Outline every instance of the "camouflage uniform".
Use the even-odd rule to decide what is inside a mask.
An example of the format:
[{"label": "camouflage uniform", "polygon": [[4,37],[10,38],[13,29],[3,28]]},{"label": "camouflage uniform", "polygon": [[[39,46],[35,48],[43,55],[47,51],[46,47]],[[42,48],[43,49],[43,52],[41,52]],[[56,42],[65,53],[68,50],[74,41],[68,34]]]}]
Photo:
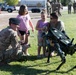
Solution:
[{"label": "camouflage uniform", "polygon": [[51,5],[49,1],[47,1],[47,14],[50,15],[51,11]]},{"label": "camouflage uniform", "polygon": [[[21,54],[22,55],[23,54],[23,51],[22,51],[22,46],[18,43],[18,38],[17,38],[17,31],[14,31],[13,29],[11,29],[11,27],[8,27],[2,30],[2,31],[0,31],[0,61],[5,61],[9,59],[17,59],[19,54],[20,55]],[[20,57],[20,56],[19,57]]]},{"label": "camouflage uniform", "polygon": [[76,1],[75,3],[74,1],[73,6],[74,13],[76,13]]},{"label": "camouflage uniform", "polygon": [[61,3],[53,3],[52,6],[52,13],[56,12],[60,17],[61,15],[60,9],[63,8]]},{"label": "camouflage uniform", "polygon": [[68,14],[71,14],[71,10],[72,4],[73,3],[69,2],[68,7]]}]

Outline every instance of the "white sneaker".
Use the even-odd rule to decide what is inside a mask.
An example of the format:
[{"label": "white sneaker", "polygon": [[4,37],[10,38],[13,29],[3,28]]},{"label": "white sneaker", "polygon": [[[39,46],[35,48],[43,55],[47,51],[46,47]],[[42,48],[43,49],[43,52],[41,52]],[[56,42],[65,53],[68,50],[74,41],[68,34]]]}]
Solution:
[{"label": "white sneaker", "polygon": [[55,56],[54,50],[51,54],[51,56]]},{"label": "white sneaker", "polygon": [[23,53],[23,56],[30,56],[30,54],[28,52],[27,54]]},{"label": "white sneaker", "polygon": [[30,56],[30,54],[28,53],[25,55]]}]

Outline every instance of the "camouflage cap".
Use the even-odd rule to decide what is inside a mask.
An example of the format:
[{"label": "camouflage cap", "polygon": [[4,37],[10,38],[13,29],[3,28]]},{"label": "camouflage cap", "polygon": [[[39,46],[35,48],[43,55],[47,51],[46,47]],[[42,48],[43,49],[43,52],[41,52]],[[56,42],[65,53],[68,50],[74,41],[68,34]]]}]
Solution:
[{"label": "camouflage cap", "polygon": [[9,21],[9,23],[16,24],[14,25],[19,25],[20,21],[18,18],[10,18]]}]

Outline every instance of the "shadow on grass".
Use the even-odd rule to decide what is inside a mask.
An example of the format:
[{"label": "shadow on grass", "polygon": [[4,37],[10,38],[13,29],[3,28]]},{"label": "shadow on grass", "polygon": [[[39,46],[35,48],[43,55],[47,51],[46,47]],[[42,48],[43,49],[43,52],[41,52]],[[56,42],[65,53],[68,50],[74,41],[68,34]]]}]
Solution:
[{"label": "shadow on grass", "polygon": [[32,61],[36,60],[43,59],[42,57],[38,58],[35,54],[34,56],[28,56],[26,57],[28,61]]},{"label": "shadow on grass", "polygon": [[55,73],[64,74],[68,73],[73,70],[76,69],[76,66],[75,66],[70,69],[66,71],[65,71],[53,70],[47,71],[46,75],[47,75],[54,72]]},{"label": "shadow on grass", "polygon": [[16,74],[21,75],[38,75],[36,74],[43,75],[47,75],[53,73],[64,74],[69,72],[73,70],[74,69],[76,69],[76,66],[73,67],[67,71],[63,71],[55,70],[47,70],[37,69],[29,66],[17,65],[3,65],[5,66],[0,66],[0,70],[3,71],[10,72],[14,75],[18,75]]},{"label": "shadow on grass", "polygon": [[[13,75],[37,75],[37,74],[42,75],[42,74],[47,74],[48,71],[47,69],[45,70],[44,69],[37,69],[37,68],[33,68],[41,64],[46,64],[46,62],[43,63],[44,62],[37,64],[36,65],[28,66],[27,65],[25,66],[25,65],[21,65],[21,64],[19,65],[18,64],[15,64],[15,65],[13,64],[13,65],[9,65],[9,64],[8,65],[2,65],[2,66],[0,66],[0,69],[1,71],[11,72]],[[39,60],[37,59],[37,56],[29,56],[27,57],[27,60],[34,61],[34,60]],[[54,73],[55,70],[51,70],[51,72],[53,72]],[[47,65],[44,65],[46,67]],[[25,59],[26,59],[26,58]],[[57,63],[57,62],[56,62]],[[53,63],[52,64],[53,64]],[[49,65],[49,64],[48,64]]]},{"label": "shadow on grass", "polygon": [[26,66],[16,65],[9,65],[5,66],[1,66],[0,69],[1,71],[5,71],[10,72],[14,75],[35,75],[43,73],[46,73],[48,71],[46,70],[42,70],[31,68]]},{"label": "shadow on grass", "polygon": [[[48,60],[48,57],[37,57],[37,55],[33,55],[35,56],[28,56],[24,58],[27,59],[29,61],[39,60],[42,59],[47,58]],[[55,56],[51,57],[50,58],[50,59],[54,57],[57,57]],[[46,61],[47,61],[47,60],[46,59]]]},{"label": "shadow on grass", "polygon": [[42,57],[38,58],[37,56],[22,56],[20,60],[19,59],[20,63],[22,61],[31,61],[40,60],[44,58]]},{"label": "shadow on grass", "polygon": [[[70,69],[66,71],[53,70],[50,70],[46,72],[46,75],[50,74],[51,73],[58,73],[62,74],[67,73],[73,70],[74,69],[76,69],[76,66],[75,66]],[[53,63],[49,62],[51,63],[47,63],[47,59],[45,63],[41,63],[31,66],[32,67],[37,66],[41,64],[44,64],[45,67],[49,65],[55,64],[60,62],[62,61],[51,62]],[[31,61],[38,60],[36,56],[32,56],[31,58],[29,55],[28,59],[29,58],[28,60],[34,59]],[[40,59],[42,59],[41,57]],[[46,56],[46,58],[47,58],[47,57]],[[29,67],[29,66],[28,65],[28,67]]]},{"label": "shadow on grass", "polygon": [[73,70],[74,69],[76,69],[76,66],[73,67],[67,71],[66,70],[67,73]]},{"label": "shadow on grass", "polygon": [[[35,65],[30,66],[32,67],[37,66],[41,64],[45,66],[46,68],[46,66],[55,64],[60,62],[62,61],[51,62],[51,60],[48,64],[47,61],[48,58],[47,57],[43,57],[37,58],[37,56],[26,56],[28,57],[24,57],[24,59],[18,62],[25,61],[27,61],[25,62],[30,61],[41,60],[45,58],[47,58],[44,62],[43,64],[43,62]],[[29,66],[28,65],[28,67],[29,67]]]},{"label": "shadow on grass", "polygon": [[[50,70],[45,69],[47,70],[34,68],[34,66],[37,66],[41,64],[44,64],[45,68],[47,65],[54,64],[55,64],[61,61],[56,61],[58,62],[54,62],[46,64],[46,62],[37,64],[35,65],[29,66],[14,64],[16,65],[12,64],[14,65],[6,65],[0,66],[0,70],[3,71],[10,72],[14,75],[39,75],[37,74],[42,75],[47,75],[53,73],[64,74],[69,72],[73,70],[74,69],[76,69],[76,66],[75,66],[67,71],[54,70],[48,69]],[[31,60],[32,61],[37,60],[37,57],[35,56],[31,56],[27,57],[28,59],[26,60]]]},{"label": "shadow on grass", "polygon": [[31,68],[27,66],[15,65],[8,65],[6,66],[1,66],[0,69],[2,71],[10,72],[14,75],[18,75],[16,74],[21,75],[38,75],[36,74],[43,75],[47,75],[53,73],[64,74],[69,72],[73,70],[74,68],[74,67],[67,71],[61,71],[57,70],[59,71],[53,70],[45,70],[39,69]]}]

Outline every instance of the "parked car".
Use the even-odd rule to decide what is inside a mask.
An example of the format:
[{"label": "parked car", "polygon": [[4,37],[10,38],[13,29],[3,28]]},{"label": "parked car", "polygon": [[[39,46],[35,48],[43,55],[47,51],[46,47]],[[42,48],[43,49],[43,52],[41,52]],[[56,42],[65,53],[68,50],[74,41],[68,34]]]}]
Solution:
[{"label": "parked car", "polygon": [[8,11],[10,13],[16,10],[16,8],[17,7],[8,5],[5,3],[0,3],[0,7],[1,11]]}]

